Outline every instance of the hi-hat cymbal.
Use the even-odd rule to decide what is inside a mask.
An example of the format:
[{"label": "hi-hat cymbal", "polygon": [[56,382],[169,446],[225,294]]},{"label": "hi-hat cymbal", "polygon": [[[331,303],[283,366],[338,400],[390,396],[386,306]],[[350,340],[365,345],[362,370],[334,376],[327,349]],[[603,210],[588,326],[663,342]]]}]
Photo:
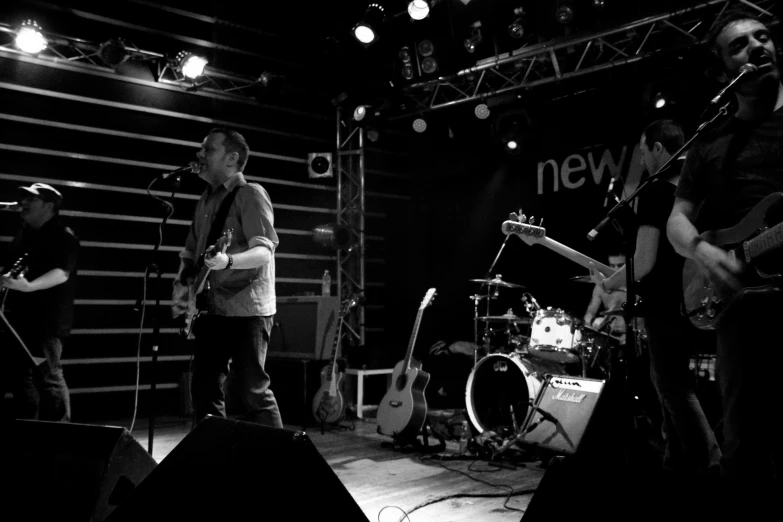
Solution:
[{"label": "hi-hat cymbal", "polygon": [[532,323],[532,318],[528,317],[520,317],[513,314],[507,314],[499,316],[486,316],[478,317],[479,320],[488,321],[497,321],[510,322],[518,324],[528,324]]},{"label": "hi-hat cymbal", "polygon": [[524,286],[504,281],[498,276],[493,279],[471,279],[468,281],[481,283],[493,286],[500,286],[510,288],[525,288]]},{"label": "hi-hat cymbal", "polygon": [[577,276],[569,278],[569,281],[576,282],[589,283],[594,284],[593,280],[592,280],[590,275],[586,275],[582,276]]}]

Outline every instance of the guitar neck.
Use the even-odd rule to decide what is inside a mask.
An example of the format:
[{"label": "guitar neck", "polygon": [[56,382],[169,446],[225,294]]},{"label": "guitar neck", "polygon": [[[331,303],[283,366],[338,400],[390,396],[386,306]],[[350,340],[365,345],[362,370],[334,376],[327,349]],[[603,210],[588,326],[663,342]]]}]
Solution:
[{"label": "guitar neck", "polygon": [[614,269],[587,256],[582,254],[575,250],[547,237],[536,239],[536,243],[541,245],[561,255],[585,268],[590,269],[590,263],[594,264],[598,271],[605,276],[610,276],[615,273]]},{"label": "guitar neck", "polygon": [[423,308],[418,311],[409,343],[406,354],[403,364],[403,372],[407,372],[410,367],[412,356],[413,351],[421,322],[422,317],[424,309]]}]

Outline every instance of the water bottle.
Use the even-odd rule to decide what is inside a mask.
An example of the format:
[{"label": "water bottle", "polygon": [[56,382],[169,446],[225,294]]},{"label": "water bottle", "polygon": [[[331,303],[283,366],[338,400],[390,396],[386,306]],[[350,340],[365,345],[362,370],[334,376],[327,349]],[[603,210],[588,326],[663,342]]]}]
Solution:
[{"label": "water bottle", "polygon": [[329,270],[325,270],[322,279],[322,283],[321,296],[331,296],[331,278]]}]

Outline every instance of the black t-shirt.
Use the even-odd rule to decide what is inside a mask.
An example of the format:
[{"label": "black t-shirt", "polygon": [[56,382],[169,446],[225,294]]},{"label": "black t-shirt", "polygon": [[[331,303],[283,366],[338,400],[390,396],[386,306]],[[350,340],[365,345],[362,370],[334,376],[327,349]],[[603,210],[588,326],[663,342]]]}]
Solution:
[{"label": "black t-shirt", "polygon": [[69,335],[73,320],[73,307],[77,275],[77,263],[79,248],[79,241],[71,230],[63,225],[58,217],[51,219],[38,230],[25,226],[12,243],[8,253],[5,257],[5,270],[9,269],[14,261],[26,253],[28,270],[25,277],[29,282],[58,267],[70,275],[65,283],[44,290],[26,293],[10,290],[7,301],[12,323],[20,332],[27,332],[41,335],[65,337]]},{"label": "black t-shirt", "polygon": [[[666,224],[671,213],[674,201],[676,186],[672,183],[662,178],[658,178],[650,183],[639,195],[637,210],[639,226],[649,226],[658,229],[660,233],[655,263],[651,271],[641,279],[639,290],[644,306],[645,315],[664,307],[674,310],[678,310],[682,299],[682,273],[684,258],[677,254],[666,236]],[[671,169],[681,169],[683,160],[673,163]]]},{"label": "black t-shirt", "polygon": [[706,208],[699,217],[697,224],[700,231],[733,227],[764,197],[774,192],[783,191],[783,107],[761,121],[750,122],[732,118],[714,131],[701,138],[689,152],[676,193],[677,196],[696,203],[704,202]]}]

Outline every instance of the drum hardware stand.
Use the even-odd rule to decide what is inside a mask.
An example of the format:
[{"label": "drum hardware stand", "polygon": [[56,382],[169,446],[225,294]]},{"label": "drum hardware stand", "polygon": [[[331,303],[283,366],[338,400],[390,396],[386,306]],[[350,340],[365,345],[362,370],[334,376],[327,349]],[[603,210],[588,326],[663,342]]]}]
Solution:
[{"label": "drum hardware stand", "polygon": [[[470,297],[474,302],[474,343],[478,348],[478,302],[483,296],[474,295]],[[497,254],[485,276],[485,280],[491,280],[491,275],[505,247],[510,235],[507,235],[504,240]],[[493,291],[492,286],[484,283],[487,287],[487,303],[485,316],[489,316],[489,306],[491,298],[497,298],[499,294],[499,288],[495,287],[493,296]],[[483,340],[487,345],[487,353],[489,353],[489,335],[489,323],[487,320],[484,330],[484,336]],[[474,368],[478,363],[478,349],[474,353]]]},{"label": "drum hardware stand", "polygon": [[634,418],[630,407],[631,391],[628,380],[629,359],[636,357],[637,334],[636,330],[637,300],[634,270],[634,260],[636,241],[633,226],[624,226],[623,222],[634,223],[635,215],[630,205],[647,186],[667,172],[670,166],[689,148],[691,144],[703,131],[721,118],[727,115],[730,101],[721,107],[711,119],[701,123],[695,132],[660,168],[637,187],[635,191],[624,200],[619,200],[607,214],[587,235],[588,241],[593,241],[607,224],[611,223],[620,235],[626,260],[626,278],[627,298],[623,308],[626,327],[626,344],[624,356],[620,358],[619,349],[611,351],[610,373],[606,383],[619,386],[619,396],[623,410],[621,414],[622,428],[626,431],[621,435],[624,464],[630,464],[631,459],[629,442],[634,431]]}]

